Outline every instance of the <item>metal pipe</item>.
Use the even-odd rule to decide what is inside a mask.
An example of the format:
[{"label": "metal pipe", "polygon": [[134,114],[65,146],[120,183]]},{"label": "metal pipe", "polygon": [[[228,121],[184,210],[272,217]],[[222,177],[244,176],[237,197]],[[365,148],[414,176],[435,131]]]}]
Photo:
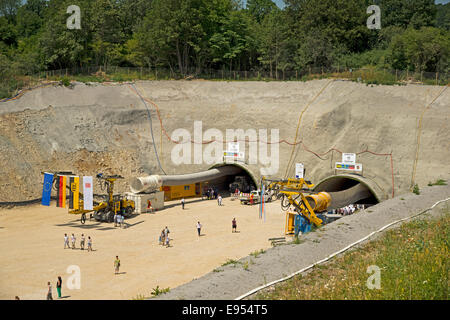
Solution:
[{"label": "metal pipe", "polygon": [[134,178],[129,181],[131,192],[136,193],[149,192],[158,190],[162,186],[173,186],[190,184],[217,179],[229,175],[239,174],[243,170],[235,166],[223,166],[221,167],[215,168],[205,171],[190,174],[172,175],[167,175],[163,176],[155,175]]}]

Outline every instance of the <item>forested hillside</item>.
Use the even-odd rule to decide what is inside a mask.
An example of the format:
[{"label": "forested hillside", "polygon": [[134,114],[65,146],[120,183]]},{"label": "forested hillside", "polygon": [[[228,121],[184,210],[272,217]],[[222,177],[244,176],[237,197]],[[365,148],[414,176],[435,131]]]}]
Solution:
[{"label": "forested hillside", "polygon": [[[39,71],[91,65],[166,68],[182,74],[207,68],[222,70],[300,70],[310,67],[330,67],[339,65],[344,68],[357,68],[368,65],[393,69],[444,73],[450,70],[449,56],[450,48],[450,4],[436,6],[433,0],[385,0],[375,1],[381,8],[381,30],[371,30],[367,28],[367,7],[375,2],[366,0],[285,0],[286,6],[281,10],[271,0],[248,0],[245,7],[236,0],[29,0],[25,4],[20,0],[1,0],[0,8],[0,77],[31,74]],[[71,5],[78,5],[81,10],[81,30],[69,30],[65,24],[69,16],[66,9]]]}]

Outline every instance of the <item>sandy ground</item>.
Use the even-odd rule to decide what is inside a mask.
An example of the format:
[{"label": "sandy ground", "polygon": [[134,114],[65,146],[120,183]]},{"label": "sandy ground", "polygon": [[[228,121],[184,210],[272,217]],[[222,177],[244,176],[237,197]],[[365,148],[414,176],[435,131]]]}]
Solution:
[{"label": "sandy ground", "polygon": [[[47,281],[53,284],[53,297],[56,298],[56,284],[57,276],[63,276],[63,290],[62,294],[65,299],[132,299],[141,294],[148,296],[157,285],[161,288],[173,288],[202,276],[219,266],[229,259],[238,259],[248,255],[253,251],[270,247],[268,238],[283,236],[285,216],[281,212],[278,202],[268,204],[265,222],[258,218],[258,206],[245,206],[229,199],[224,199],[224,206],[219,207],[216,201],[188,200],[184,212],[177,202],[167,203],[168,208],[155,214],[140,215],[128,220],[129,227],[124,229],[114,228],[113,224],[100,223],[87,221],[85,225],[80,225],[79,216],[68,215],[66,209],[52,207],[34,206],[0,211],[0,299],[13,299],[16,295],[23,299],[46,299]],[[81,271],[81,290],[68,290],[65,283],[70,275],[66,272],[69,265],[78,265]],[[171,248],[166,248],[158,244],[158,236],[165,225],[170,228]],[[77,250],[63,249],[63,241],[64,233],[77,235]],[[78,248],[82,232],[93,239],[93,252],[82,251]],[[115,275],[113,265],[116,254],[121,260],[121,275]],[[239,233],[231,233],[231,221],[234,216],[237,220]],[[203,226],[201,238],[197,236],[196,224],[199,220]]]}]

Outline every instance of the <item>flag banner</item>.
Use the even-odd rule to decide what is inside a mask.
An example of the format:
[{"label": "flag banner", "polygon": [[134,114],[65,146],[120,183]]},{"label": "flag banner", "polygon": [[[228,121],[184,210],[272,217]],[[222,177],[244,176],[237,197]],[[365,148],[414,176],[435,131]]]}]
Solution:
[{"label": "flag banner", "polygon": [[74,209],[77,210],[79,209],[79,177],[74,177],[74,186],[73,195]]},{"label": "flag banner", "polygon": [[61,199],[61,191],[60,176],[56,176],[56,184],[55,182],[56,188],[56,192],[57,196],[56,205],[58,207],[60,207]]},{"label": "flag banner", "polygon": [[43,190],[42,195],[42,199],[41,204],[46,206],[50,206],[51,194],[52,187],[53,183],[53,174],[49,173],[45,173],[44,175]]},{"label": "flag banner", "polygon": [[57,179],[58,196],[57,207],[60,207],[65,208],[66,206],[66,176],[58,176]]},{"label": "flag banner", "polygon": [[92,176],[84,176],[83,179],[83,202],[84,210],[93,210],[93,180]]},{"label": "flag banner", "polygon": [[70,193],[69,208],[71,209],[78,210],[79,208],[79,177],[75,177],[73,176],[71,177],[70,178]]},{"label": "flag banner", "polygon": [[69,177],[69,209],[73,209],[73,198],[72,185],[74,182],[74,177],[70,176],[72,177]]}]

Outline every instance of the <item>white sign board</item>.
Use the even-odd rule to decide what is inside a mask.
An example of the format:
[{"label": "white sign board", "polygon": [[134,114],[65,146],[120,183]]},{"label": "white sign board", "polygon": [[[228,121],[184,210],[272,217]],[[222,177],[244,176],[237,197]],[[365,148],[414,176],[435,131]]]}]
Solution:
[{"label": "white sign board", "polygon": [[342,156],[342,162],[344,163],[351,164],[355,164],[356,162],[356,154],[354,153],[343,153]]},{"label": "white sign board", "polygon": [[335,169],[340,170],[352,171],[356,171],[361,172],[362,170],[362,164],[354,163],[356,164],[351,164],[340,162],[336,162],[335,167]]},{"label": "white sign board", "polygon": [[239,147],[239,142],[229,142],[228,145],[228,150],[227,150],[228,152],[239,153],[240,148]]},{"label": "white sign board", "polygon": [[304,178],[304,165],[301,163],[296,163],[295,172],[295,178],[299,179]]}]

